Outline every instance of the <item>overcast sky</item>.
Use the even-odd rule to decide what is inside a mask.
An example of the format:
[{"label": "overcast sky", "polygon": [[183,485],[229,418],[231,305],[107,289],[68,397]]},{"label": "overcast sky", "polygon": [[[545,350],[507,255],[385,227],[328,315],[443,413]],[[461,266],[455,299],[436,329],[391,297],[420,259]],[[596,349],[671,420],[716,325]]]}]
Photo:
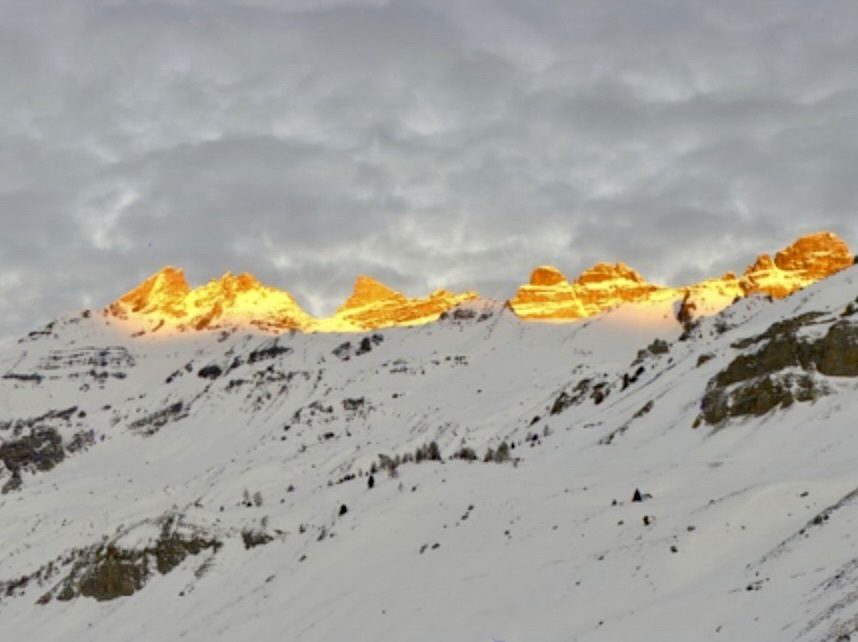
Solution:
[{"label": "overcast sky", "polygon": [[23,332],[68,311],[105,305],[166,264],[184,268],[193,286],[230,270],[254,272],[263,282],[288,290],[312,313],[329,313],[347,297],[356,274],[368,273],[414,297],[438,288],[475,289],[488,296],[509,297],[539,263],[555,264],[571,277],[593,262],[624,260],[652,280],[677,284],[743,267],[759,252],[778,249],[802,233],[828,228],[858,245],[858,4],[852,0],[615,0],[351,0],[186,0],[182,1],[0,0],[0,335]]}]

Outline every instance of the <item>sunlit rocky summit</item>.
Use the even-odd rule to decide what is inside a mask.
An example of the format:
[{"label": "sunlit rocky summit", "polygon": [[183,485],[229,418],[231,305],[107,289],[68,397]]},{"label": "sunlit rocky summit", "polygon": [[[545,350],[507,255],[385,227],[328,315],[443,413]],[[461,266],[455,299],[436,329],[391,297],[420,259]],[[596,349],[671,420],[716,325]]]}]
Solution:
[{"label": "sunlit rocky summit", "polygon": [[149,330],[158,330],[163,327],[200,330],[228,326],[253,325],[263,330],[280,331],[295,329],[306,330],[312,327],[313,320],[288,293],[262,284],[249,274],[234,275],[230,273],[203,286],[193,289],[189,287],[182,270],[167,266],[108,307],[108,312],[117,318],[149,321]]},{"label": "sunlit rocky summit", "polygon": [[556,267],[543,266],[534,270],[529,284],[522,286],[510,303],[513,310],[523,319],[566,320],[589,317],[624,303],[686,299],[701,312],[715,313],[739,298],[757,293],[781,298],[852,265],[853,257],[848,245],[834,233],[823,232],[802,237],[772,257],[764,253],[739,277],[732,273],[683,287],[666,287],[647,282],[641,274],[622,263],[600,263],[587,270],[571,283]]},{"label": "sunlit rocky summit", "polygon": [[533,271],[529,285],[523,285],[509,304],[518,316],[527,319],[552,320],[567,320],[588,317],[621,303],[643,300],[659,290],[658,286],[648,283],[641,274],[622,263],[615,264],[599,263],[585,271],[572,284],[556,267],[542,266]]},{"label": "sunlit rocky summit", "polygon": [[435,320],[444,312],[464,302],[476,299],[478,295],[473,292],[458,294],[440,290],[424,298],[410,298],[367,276],[361,276],[356,280],[352,296],[329,318],[317,319],[306,313],[289,293],[262,284],[251,274],[234,275],[229,273],[198,288],[190,289],[182,270],[167,266],[107,307],[108,313],[117,319],[140,322],[143,331],[176,330],[201,330],[248,326],[275,333],[292,330],[307,332],[357,332],[395,326],[419,325]]},{"label": "sunlit rocky summit", "polygon": [[436,320],[443,313],[462,303],[479,298],[475,292],[468,292],[460,294],[439,290],[424,298],[410,298],[386,286],[373,278],[361,275],[355,282],[353,293],[331,318],[317,321],[318,329],[347,330],[370,330],[393,326],[403,326],[418,325]]},{"label": "sunlit rocky summit", "polygon": [[[168,266],[107,307],[109,315],[141,324],[141,331],[198,330],[248,326],[275,333],[292,330],[307,332],[359,332],[395,326],[411,326],[429,323],[463,303],[479,299],[477,292],[454,293],[441,289],[423,298],[411,298],[366,275],[358,276],[349,299],[329,318],[315,318],[303,310],[289,293],[260,283],[251,274],[227,275],[191,290],[182,271]],[[683,301],[685,310],[694,310],[697,315],[719,312],[740,297],[758,294],[781,298],[852,265],[854,257],[846,243],[832,232],[821,232],[800,238],[796,242],[772,256],[763,254],[739,276],[733,273],[682,287],[669,287],[648,282],[639,272],[623,263],[598,263],[571,281],[556,267],[542,266],[535,269],[528,284],[521,286],[508,305],[522,320],[569,321],[593,316],[624,303]]]}]

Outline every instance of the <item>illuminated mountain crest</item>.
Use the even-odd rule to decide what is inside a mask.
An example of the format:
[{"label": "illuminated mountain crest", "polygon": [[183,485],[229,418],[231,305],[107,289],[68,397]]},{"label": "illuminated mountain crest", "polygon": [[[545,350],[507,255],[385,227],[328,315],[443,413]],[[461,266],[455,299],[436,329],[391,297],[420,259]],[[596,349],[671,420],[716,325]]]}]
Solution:
[{"label": "illuminated mountain crest", "polygon": [[310,330],[314,321],[288,293],[259,283],[252,275],[245,273],[237,276],[230,273],[192,290],[188,286],[182,271],[169,266],[147,279],[139,286],[123,296],[108,308],[109,313],[121,319],[132,319],[147,322],[148,329],[168,328],[201,330],[210,328],[252,325],[267,331]]},{"label": "illuminated mountain crest", "polygon": [[424,298],[409,298],[370,277],[361,275],[356,280],[352,294],[330,319],[319,321],[320,329],[334,329],[369,330],[392,326],[402,326],[417,325],[433,321],[446,311],[464,302],[478,298],[475,292],[457,294],[439,290]]},{"label": "illuminated mountain crest", "polygon": [[[143,330],[197,330],[249,326],[272,332],[295,330],[306,332],[364,331],[394,326],[411,326],[431,322],[455,306],[479,298],[476,292],[456,293],[440,290],[422,298],[410,298],[363,274],[357,278],[351,296],[331,317],[318,319],[307,314],[287,292],[261,284],[251,274],[227,275],[191,290],[181,269],[167,267],[150,277],[108,307],[108,313],[116,318],[141,323]],[[853,264],[853,256],[845,242],[832,233],[823,232],[803,237],[771,258],[764,253],[738,277],[733,273],[684,287],[665,287],[647,282],[641,274],[622,263],[597,263],[571,282],[556,267],[540,266],[534,270],[528,284],[521,286],[509,306],[522,319],[552,321],[573,320],[592,316],[623,303],[687,300],[693,303],[699,315],[714,313],[729,305],[735,298],[759,293],[779,298],[833,274]]]},{"label": "illuminated mountain crest", "polygon": [[735,298],[759,293],[780,298],[837,272],[853,264],[853,257],[846,243],[834,234],[823,232],[803,237],[771,258],[768,254],[763,254],[739,277],[732,273],[685,287],[666,287],[649,283],[637,272],[621,263],[615,265],[600,263],[585,271],[578,279],[571,283],[555,268],[545,266],[535,269],[529,284],[522,286],[509,304],[521,318],[551,320],[586,318],[619,304],[631,302],[679,300],[688,295],[701,313],[714,313],[730,304]]}]

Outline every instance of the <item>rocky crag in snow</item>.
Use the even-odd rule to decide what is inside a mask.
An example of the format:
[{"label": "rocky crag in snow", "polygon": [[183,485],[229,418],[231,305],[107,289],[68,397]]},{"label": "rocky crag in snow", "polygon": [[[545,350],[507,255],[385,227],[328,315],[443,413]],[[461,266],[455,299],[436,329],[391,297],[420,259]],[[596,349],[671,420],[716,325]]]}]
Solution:
[{"label": "rocky crag in snow", "polygon": [[638,272],[622,263],[600,263],[586,270],[571,284],[558,269],[548,266],[539,267],[533,272],[529,284],[522,286],[509,304],[521,318],[550,320],[587,318],[622,303],[668,301],[684,297],[702,312],[712,313],[724,308],[738,298],[754,294],[764,294],[777,298],[781,298],[852,265],[853,257],[846,243],[834,234],[823,232],[803,237],[777,253],[774,258],[767,254],[760,255],[753,264],[747,267],[741,277],[730,271],[721,277],[682,287],[667,287],[650,283]]},{"label": "rocky crag in snow", "polygon": [[[315,318],[306,313],[289,293],[260,283],[251,274],[227,275],[191,290],[182,271],[169,266],[150,277],[108,307],[108,314],[134,328],[138,334],[240,327],[251,327],[275,333],[291,330],[306,332],[359,332],[390,327],[406,327],[430,323],[462,303],[479,299],[477,292],[455,293],[442,289],[422,298],[410,298],[367,276],[357,277],[351,297],[329,318]],[[540,266],[533,271],[529,284],[521,286],[509,306],[522,320],[567,321],[590,317],[626,303],[667,303],[684,298],[687,309],[700,314],[714,314],[741,297],[762,293],[779,299],[852,265],[853,257],[844,240],[829,232],[807,235],[775,255],[761,254],[740,278],[733,273],[687,286],[667,287],[647,282],[640,273],[622,263],[599,263],[586,270],[571,284],[555,266]]]},{"label": "rocky crag in snow", "polygon": [[[749,292],[713,317],[690,314],[687,293],[628,302],[571,324],[538,324],[521,319],[508,305],[466,297],[426,324],[353,333],[282,331],[284,315],[312,327],[288,299],[234,276],[188,314],[190,289],[178,273],[167,273],[108,311],[69,316],[32,333],[0,357],[0,463],[0,627],[9,640],[237,640],[553,640],[847,640],[858,628],[858,541],[855,410],[858,387],[858,271],[838,265],[835,275],[779,299],[780,292]],[[154,304],[164,322],[129,331],[134,315]],[[262,304],[267,312],[248,325],[242,311]]]}]

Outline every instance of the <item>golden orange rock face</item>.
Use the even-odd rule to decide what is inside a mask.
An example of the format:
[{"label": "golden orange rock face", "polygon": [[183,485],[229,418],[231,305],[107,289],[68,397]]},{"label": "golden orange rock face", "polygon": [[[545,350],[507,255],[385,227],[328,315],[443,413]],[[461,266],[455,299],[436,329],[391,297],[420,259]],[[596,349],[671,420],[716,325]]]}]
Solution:
[{"label": "golden orange rock face", "polygon": [[847,244],[833,233],[822,232],[803,237],[771,258],[765,253],[746,269],[741,278],[729,272],[722,277],[679,288],[665,287],[649,283],[636,271],[620,263],[613,265],[602,262],[588,269],[571,284],[558,269],[548,266],[540,266],[533,272],[529,284],[521,286],[510,304],[515,313],[523,319],[556,320],[585,318],[621,304],[631,302],[681,300],[686,297],[701,312],[712,313],[724,308],[737,297],[760,293],[781,298],[852,265],[853,257]]},{"label": "golden orange rock face", "polygon": [[122,297],[114,305],[117,313],[124,311],[131,313],[145,315],[160,315],[177,318],[184,316],[186,312],[183,307],[183,300],[191,292],[182,270],[171,267],[167,267],[147,279],[136,288]]},{"label": "golden orange rock face", "polygon": [[475,292],[456,294],[443,290],[439,290],[424,298],[409,298],[402,294],[369,277],[361,275],[356,279],[352,295],[330,318],[318,320],[318,329],[323,330],[369,330],[395,326],[405,326],[418,325],[435,320],[444,312],[464,302],[478,298]]},{"label": "golden orange rock face", "polygon": [[[371,330],[394,326],[412,326],[430,322],[462,303],[479,298],[475,292],[455,293],[439,290],[424,298],[410,298],[367,276],[358,276],[351,296],[331,317],[320,319],[308,315],[289,293],[261,284],[250,274],[227,274],[195,289],[190,288],[181,269],[167,267],[147,279],[107,308],[107,313],[115,318],[134,322],[145,331],[198,330],[253,326],[264,331],[343,332]],[[622,263],[599,263],[586,270],[571,283],[557,267],[541,266],[534,270],[528,284],[521,286],[509,306],[522,319],[559,321],[586,318],[627,302],[682,302],[682,308],[697,315],[716,313],[738,297],[760,293],[780,298],[853,264],[853,257],[846,243],[834,234],[823,232],[801,238],[772,257],[764,253],[739,277],[732,273],[685,287],[665,287],[647,282],[640,273]]]},{"label": "golden orange rock face", "polygon": [[743,290],[747,294],[759,292],[778,298],[786,296],[799,289],[833,274],[853,264],[853,256],[847,244],[833,233],[822,232],[800,238],[794,243],[776,254],[774,260],[767,254],[761,255],[754,264],[747,269],[741,280]]},{"label": "golden orange rock face", "polygon": [[289,293],[260,284],[251,274],[234,275],[230,273],[192,290],[181,270],[167,267],[149,278],[108,307],[107,311],[113,318],[137,322],[142,330],[160,332],[213,329],[252,326],[264,331],[277,332],[296,330],[307,332],[350,332],[370,330],[393,326],[419,325],[436,319],[443,313],[461,303],[479,297],[475,292],[456,294],[440,290],[427,297],[413,299],[393,290],[370,277],[362,276],[357,279],[352,296],[333,316],[322,319],[313,318],[303,310]]},{"label": "golden orange rock face", "polygon": [[530,283],[521,287],[516,297],[510,301],[510,305],[516,314],[522,318],[550,320],[561,319],[577,319],[591,316],[620,303],[638,300],[659,289],[656,285],[650,284],[636,271],[623,264],[599,263],[585,271],[571,284],[557,268],[546,266],[537,267],[531,276]]},{"label": "golden orange rock face", "polygon": [[198,288],[190,289],[181,270],[168,267],[147,279],[138,287],[121,297],[107,309],[116,318],[144,321],[148,329],[162,328],[182,330],[191,329],[197,330],[249,325],[268,331],[305,330],[312,326],[313,320],[288,293],[261,284],[250,274],[233,275],[229,273]]},{"label": "golden orange rock face", "polygon": [[533,272],[530,281],[530,285],[536,287],[547,287],[556,286],[566,281],[566,278],[560,270],[552,266],[539,266]]}]

